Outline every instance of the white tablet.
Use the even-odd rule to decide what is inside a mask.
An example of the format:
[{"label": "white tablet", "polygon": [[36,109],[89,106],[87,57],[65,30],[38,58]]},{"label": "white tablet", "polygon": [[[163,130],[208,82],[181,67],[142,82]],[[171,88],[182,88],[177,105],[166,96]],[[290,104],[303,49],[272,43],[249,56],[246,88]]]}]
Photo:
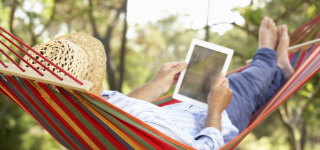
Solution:
[{"label": "white tablet", "polygon": [[234,51],[231,49],[217,45],[204,41],[196,39],[193,39],[186,58],[185,62],[188,63],[188,68],[181,72],[180,76],[177,83],[173,94],[173,98],[182,101],[189,103],[207,110],[207,98],[211,87],[215,82],[220,73],[226,73],[230,64],[232,56]]}]

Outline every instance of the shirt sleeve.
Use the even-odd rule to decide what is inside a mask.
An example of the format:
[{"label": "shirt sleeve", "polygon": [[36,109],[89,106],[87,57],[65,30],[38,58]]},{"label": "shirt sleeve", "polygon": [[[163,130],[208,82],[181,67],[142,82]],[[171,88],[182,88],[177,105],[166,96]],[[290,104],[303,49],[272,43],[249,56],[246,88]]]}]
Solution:
[{"label": "shirt sleeve", "polygon": [[223,137],[221,133],[218,129],[212,127],[208,127],[203,129],[195,136],[195,141],[193,147],[200,150],[209,150],[207,149],[213,150],[217,150],[224,146],[224,141]]}]

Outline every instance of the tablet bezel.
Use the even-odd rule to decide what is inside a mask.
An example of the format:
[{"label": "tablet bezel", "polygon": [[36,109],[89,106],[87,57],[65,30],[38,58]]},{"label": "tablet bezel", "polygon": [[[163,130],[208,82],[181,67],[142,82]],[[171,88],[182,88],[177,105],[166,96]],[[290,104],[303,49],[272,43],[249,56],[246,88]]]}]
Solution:
[{"label": "tablet bezel", "polygon": [[[215,51],[227,54],[227,57],[223,67],[222,72],[226,74],[232,58],[234,52],[232,49],[224,47],[211,43],[197,39],[193,39],[188,52],[187,55],[185,62],[188,63],[189,63],[192,54],[196,45],[199,46]],[[208,108],[207,104],[196,100],[185,96],[178,93],[179,91],[183,80],[187,69],[186,69],[181,72],[177,83],[173,94],[173,98],[178,100],[186,102],[193,105],[197,106],[206,110],[208,109]]]}]

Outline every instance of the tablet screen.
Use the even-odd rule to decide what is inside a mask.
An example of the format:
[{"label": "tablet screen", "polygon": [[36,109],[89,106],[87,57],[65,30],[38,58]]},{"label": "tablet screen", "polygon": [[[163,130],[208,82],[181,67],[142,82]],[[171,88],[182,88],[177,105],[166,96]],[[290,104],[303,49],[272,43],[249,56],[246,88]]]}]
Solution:
[{"label": "tablet screen", "polygon": [[214,84],[217,78],[220,74],[222,71],[225,62],[227,57],[227,54],[212,50],[199,46],[195,45],[195,47],[191,56],[191,58],[183,80],[179,91],[178,93],[185,96],[202,102],[207,103],[207,98],[210,91],[211,86]]}]

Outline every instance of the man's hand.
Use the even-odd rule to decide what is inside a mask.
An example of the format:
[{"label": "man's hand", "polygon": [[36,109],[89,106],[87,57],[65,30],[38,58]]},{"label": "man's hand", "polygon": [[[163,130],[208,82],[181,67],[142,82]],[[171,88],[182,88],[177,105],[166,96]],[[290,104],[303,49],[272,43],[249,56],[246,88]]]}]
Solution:
[{"label": "man's hand", "polygon": [[205,127],[214,127],[221,131],[221,115],[222,113],[226,108],[229,104],[232,98],[232,92],[230,88],[229,87],[229,81],[225,76],[224,74],[220,74],[216,82],[211,88],[210,92],[208,96],[208,110],[207,119],[205,125]]},{"label": "man's hand", "polygon": [[154,100],[161,95],[167,92],[174,83],[175,85],[179,77],[181,71],[188,67],[186,63],[176,62],[172,62],[170,63],[163,64],[160,70],[156,76],[156,77],[151,80],[151,81],[135,90],[127,95],[127,96],[138,99],[143,100],[150,102]]},{"label": "man's hand", "polygon": [[161,94],[163,94],[167,92],[173,84],[176,84],[180,74],[180,72],[187,68],[188,64],[187,63],[179,62],[171,62],[163,64],[155,78],[151,81],[153,82],[159,86],[161,90]]},{"label": "man's hand", "polygon": [[230,88],[229,87],[229,81],[225,76],[224,74],[220,74],[216,82],[211,88],[210,92],[208,96],[208,111],[216,112],[221,113],[224,111],[229,104],[232,98],[232,92]]}]

